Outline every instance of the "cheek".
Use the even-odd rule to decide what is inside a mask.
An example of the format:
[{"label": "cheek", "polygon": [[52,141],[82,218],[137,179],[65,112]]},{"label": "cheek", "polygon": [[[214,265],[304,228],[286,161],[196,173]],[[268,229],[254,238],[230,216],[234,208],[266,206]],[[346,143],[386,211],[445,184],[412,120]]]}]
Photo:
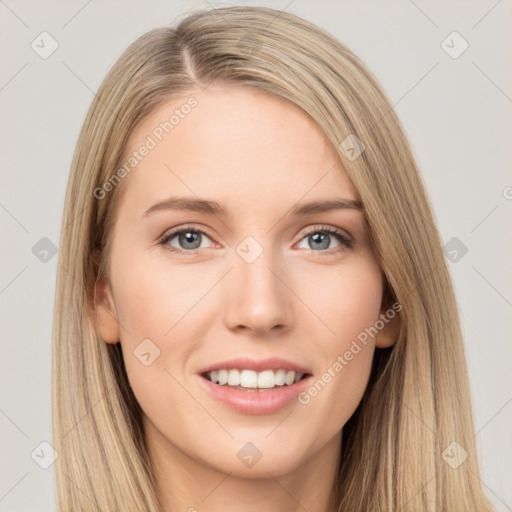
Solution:
[{"label": "cheek", "polygon": [[[215,284],[215,273],[209,282],[205,273],[192,272],[191,267],[172,264],[161,254],[157,259],[146,253],[141,253],[117,260],[121,262],[116,269],[117,280],[113,287],[116,291],[116,308],[119,320],[123,323],[125,342],[138,343],[145,338],[153,339],[158,344],[164,346],[170,345],[181,326],[182,319],[186,321],[188,316],[199,303],[208,289]],[[154,248],[154,251],[164,251],[159,248]]]},{"label": "cheek", "polygon": [[[165,431],[181,431],[183,415],[195,419],[198,414],[197,405],[184,388],[189,354],[198,348],[200,339],[199,332],[205,330],[200,323],[190,321],[195,318],[195,306],[208,287],[199,288],[199,282],[194,283],[193,272],[185,272],[177,266],[163,265],[150,259],[148,255],[140,253],[124,258],[118,254],[118,264],[115,269],[114,282],[116,310],[121,327],[121,342],[124,360],[130,385],[140,406],[148,417],[156,420],[165,416]],[[163,409],[172,410],[176,403],[180,403],[180,414],[162,414]]]},{"label": "cheek", "polygon": [[316,325],[322,330],[322,338],[326,339],[329,347],[343,348],[347,340],[352,340],[362,331],[375,323],[380,313],[383,289],[381,273],[380,268],[374,258],[369,256],[337,267],[318,268],[315,272],[314,279],[302,280],[298,289],[298,296],[304,297],[304,301],[317,319]]},{"label": "cheek", "polygon": [[315,325],[324,326],[326,335],[316,336],[317,351],[321,364],[310,387],[299,397],[299,401],[308,411],[312,430],[323,428],[328,435],[334,435],[345,424],[359,404],[368,382],[374,351],[374,341],[369,334],[371,328],[379,318],[383,289],[380,268],[375,260],[370,257],[358,261],[356,265],[340,266],[334,273],[332,267],[324,276],[320,273],[315,276],[315,284],[325,283],[322,287],[311,288],[309,293],[303,288],[302,293],[308,297],[308,304],[318,315],[323,322],[316,321]]}]

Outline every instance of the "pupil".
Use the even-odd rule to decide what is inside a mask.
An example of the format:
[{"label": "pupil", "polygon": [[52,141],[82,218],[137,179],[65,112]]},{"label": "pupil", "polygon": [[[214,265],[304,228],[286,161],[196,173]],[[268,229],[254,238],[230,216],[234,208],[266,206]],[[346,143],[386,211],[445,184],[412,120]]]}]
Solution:
[{"label": "pupil", "polygon": [[[185,232],[187,233],[182,233],[180,236],[180,243],[183,243],[185,248],[190,249],[195,249],[199,247],[200,243],[200,240],[198,244],[197,242],[199,239],[200,234],[199,233],[189,232]],[[192,246],[188,245],[192,243]]]},{"label": "pupil", "polygon": [[329,247],[329,242],[328,235],[324,233],[316,233],[312,235],[310,235],[310,237],[315,243],[320,242],[320,246],[317,245],[317,248],[325,249]]}]

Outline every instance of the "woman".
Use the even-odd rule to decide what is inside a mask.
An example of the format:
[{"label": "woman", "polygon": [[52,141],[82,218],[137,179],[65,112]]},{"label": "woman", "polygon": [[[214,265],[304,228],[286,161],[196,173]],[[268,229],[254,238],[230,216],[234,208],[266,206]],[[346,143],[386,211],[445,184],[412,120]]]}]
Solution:
[{"label": "woman", "polygon": [[53,414],[59,510],[146,511],[208,510],[411,511],[493,511],[480,483],[465,356],[454,295],[428,199],[403,130],[384,92],[360,60],[332,36],[294,15],[262,7],[232,7],[193,13],[174,28],[159,28],[142,36],[126,50],[103,82],[85,120],[73,161],[65,203],[55,310]]}]

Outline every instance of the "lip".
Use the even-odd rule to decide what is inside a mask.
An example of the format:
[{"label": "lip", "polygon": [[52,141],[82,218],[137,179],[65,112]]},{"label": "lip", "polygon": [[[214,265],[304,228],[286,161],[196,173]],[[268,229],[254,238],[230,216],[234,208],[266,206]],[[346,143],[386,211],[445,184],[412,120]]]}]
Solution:
[{"label": "lip", "polygon": [[[209,395],[231,409],[240,413],[252,415],[260,415],[271,414],[283,408],[288,405],[309,385],[313,375],[310,374],[299,381],[288,386],[287,385],[263,391],[244,391],[213,383],[202,375],[198,375],[200,383]],[[248,368],[246,365],[241,368]],[[266,369],[270,369],[267,365]],[[224,366],[221,368],[228,368]]]},{"label": "lip", "polygon": [[272,357],[258,360],[246,357],[244,358],[239,358],[221,362],[210,365],[200,370],[198,373],[203,374],[212,371],[224,369],[248,369],[260,372],[266,370],[272,370],[276,371],[282,369],[289,371],[292,370],[297,373],[308,374],[312,374],[311,370],[290,361],[276,357]]}]

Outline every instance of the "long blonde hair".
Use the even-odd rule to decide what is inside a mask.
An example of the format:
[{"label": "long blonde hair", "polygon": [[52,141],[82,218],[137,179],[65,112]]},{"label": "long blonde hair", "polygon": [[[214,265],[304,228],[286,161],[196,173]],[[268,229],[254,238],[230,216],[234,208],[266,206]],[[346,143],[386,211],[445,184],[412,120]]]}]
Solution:
[{"label": "long blonde hair", "polygon": [[[154,476],[142,430],[141,411],[129,385],[119,345],[105,344],[95,333],[92,321],[94,285],[100,271],[108,275],[109,240],[122,182],[98,200],[96,190],[109,180],[122,163],[128,138],[140,121],[172,96],[216,84],[253,87],[293,103],[315,121],[339,154],[361,200],[374,249],[386,278],[386,297],[400,303],[400,334],[394,347],[376,350],[370,380],[360,405],[344,427],[337,493],[340,511],[493,511],[482,489],[475,445],[473,416],[463,342],[455,298],[436,225],[423,184],[405,134],[389,100],[372,74],[346,46],[318,27],[294,15],[265,7],[229,7],[192,12],[175,27],[156,28],[137,39],[122,55],[103,81],[86,117],[73,158],[63,214],[55,305],[53,341],[53,443],[59,455],[55,465],[59,511],[84,511],[99,507],[103,512],[135,511],[156,512],[160,510]],[[342,142],[355,135],[366,146],[358,158],[348,158]],[[454,456],[460,462],[467,453],[467,459],[459,465],[451,463]]]}]

